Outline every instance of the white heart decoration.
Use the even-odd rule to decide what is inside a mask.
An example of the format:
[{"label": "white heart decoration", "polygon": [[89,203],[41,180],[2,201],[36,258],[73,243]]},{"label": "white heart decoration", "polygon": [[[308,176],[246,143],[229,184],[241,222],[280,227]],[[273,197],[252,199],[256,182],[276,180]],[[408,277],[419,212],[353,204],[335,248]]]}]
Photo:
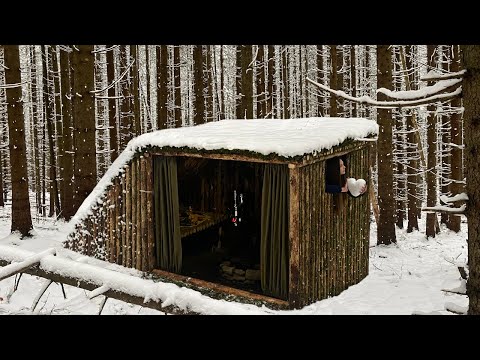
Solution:
[{"label": "white heart decoration", "polygon": [[363,179],[348,178],[347,181],[348,189],[352,196],[356,197],[360,195],[361,195],[361,190],[363,186],[366,186],[366,181]]}]

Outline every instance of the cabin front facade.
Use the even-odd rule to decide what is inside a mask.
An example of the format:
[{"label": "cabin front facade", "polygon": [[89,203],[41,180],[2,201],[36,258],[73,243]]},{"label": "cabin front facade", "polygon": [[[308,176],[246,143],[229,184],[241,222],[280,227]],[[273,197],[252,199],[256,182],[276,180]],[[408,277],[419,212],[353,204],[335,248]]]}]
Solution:
[{"label": "cabin front facade", "polygon": [[[65,242],[66,247],[84,254],[143,271],[155,273],[174,280],[196,278],[234,288],[283,300],[290,308],[298,308],[339,293],[368,275],[368,261],[370,214],[368,196],[352,197],[345,193],[333,195],[325,192],[325,165],[327,159],[343,155],[348,160],[347,175],[369,180],[369,143],[363,139],[378,134],[376,122],[364,119],[310,118],[286,120],[227,120],[186,128],[162,130],[143,135],[131,141],[119,158],[115,161],[72,220],[74,229]],[[343,206],[334,212],[334,195],[342,198]]]}]

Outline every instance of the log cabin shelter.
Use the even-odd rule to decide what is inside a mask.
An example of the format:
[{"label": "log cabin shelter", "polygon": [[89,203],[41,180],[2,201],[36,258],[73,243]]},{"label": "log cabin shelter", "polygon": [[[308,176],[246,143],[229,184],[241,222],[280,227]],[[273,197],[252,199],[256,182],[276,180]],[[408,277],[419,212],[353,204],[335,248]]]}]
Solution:
[{"label": "log cabin shelter", "polygon": [[[72,231],[65,242],[65,246],[78,252],[159,276],[165,281],[236,295],[243,299],[259,299],[264,303],[286,308],[299,308],[316,301],[335,295],[363,279],[368,273],[370,210],[368,196],[352,197],[345,193],[331,194],[325,191],[325,164],[328,159],[341,156],[347,163],[347,176],[369,180],[369,157],[371,141],[378,133],[378,126],[374,121],[360,118],[307,118],[290,119],[223,120],[190,127],[159,130],[134,138],[107,171],[71,221]],[[342,206],[334,211],[334,202],[342,199]]]}]

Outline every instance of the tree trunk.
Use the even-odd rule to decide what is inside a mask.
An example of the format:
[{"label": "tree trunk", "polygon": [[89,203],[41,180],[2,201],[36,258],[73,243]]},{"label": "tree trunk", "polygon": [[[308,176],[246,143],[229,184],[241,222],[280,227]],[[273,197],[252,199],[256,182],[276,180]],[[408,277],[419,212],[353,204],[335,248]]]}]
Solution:
[{"label": "tree trunk", "polygon": [[[352,97],[356,97],[357,96],[356,89],[356,60],[355,45],[351,45],[350,49],[351,69],[350,68],[351,74],[351,81]],[[357,104],[354,102],[351,103],[352,109],[352,117],[357,117]]]},{"label": "tree trunk", "polygon": [[[436,205],[437,196],[436,183],[436,156],[435,158],[436,142],[435,115],[434,114],[436,107],[435,105],[427,105],[428,115],[428,121],[427,140],[428,146],[427,169],[426,181],[427,183],[427,207],[431,207]],[[434,213],[427,213],[426,226],[426,236],[434,238],[436,234],[435,224],[437,215]],[[435,45],[427,45],[427,57],[430,66],[434,67],[433,56]],[[433,85],[433,82],[428,82],[428,86]]]},{"label": "tree trunk", "polygon": [[175,111],[174,109],[175,127],[182,127],[182,120],[181,97],[181,84],[180,80],[181,72],[180,46],[174,46],[174,85],[175,87],[174,91],[175,97]]},{"label": "tree trunk", "polygon": [[168,127],[168,113],[167,109],[168,93],[168,50],[167,45],[161,45],[157,47],[157,61],[158,65],[157,70],[157,90],[158,88],[157,97],[157,129],[164,129]]},{"label": "tree trunk", "polygon": [[[12,221],[11,232],[19,231],[22,237],[30,236],[29,232],[33,228],[31,218],[28,187],[28,180],[26,150],[24,122],[22,100],[22,93],[20,85],[6,89],[8,121],[9,127],[10,161],[11,165],[12,209]],[[19,50],[19,45],[6,45],[4,48],[5,70],[5,80],[6,84],[20,84],[21,80]]]},{"label": "tree trunk", "polygon": [[477,45],[461,45],[462,58],[464,66],[467,71],[463,81],[464,121],[465,147],[466,179],[467,183],[466,188],[469,199],[467,204],[466,213],[468,221],[468,257],[469,275],[467,285],[467,294],[469,298],[469,307],[468,314],[473,315],[480,315],[480,175],[480,164],[478,160],[480,155],[480,47]]},{"label": "tree trunk", "polygon": [[[439,125],[441,129],[440,133],[441,137],[440,166],[439,170],[440,178],[440,194],[442,195],[449,196],[449,179],[451,179],[451,174],[450,167],[451,157],[449,153],[450,133],[449,127],[450,125],[450,119],[446,114],[442,114],[439,118]],[[447,46],[441,46],[442,51],[440,56],[442,57],[440,67],[448,73],[448,65],[447,61],[451,58]],[[449,215],[445,212],[441,212],[441,224],[447,224]],[[440,205],[446,205],[441,200],[440,201]]]},{"label": "tree trunk", "polygon": [[289,90],[288,69],[289,65],[288,52],[288,46],[283,46],[282,51],[282,67],[283,71],[282,72],[283,94],[283,118],[286,119],[290,118],[291,114],[290,109],[290,97]]},{"label": "tree trunk", "polygon": [[131,92],[131,107],[133,115],[134,132],[135,136],[139,136],[141,133],[141,122],[140,105],[139,98],[140,100],[139,87],[139,65],[137,53],[137,45],[130,45],[130,54],[131,62],[133,63],[132,67]]},{"label": "tree trunk", "polygon": [[[117,116],[116,106],[117,100],[115,99],[116,93],[116,86],[112,86],[108,91],[109,130],[111,163],[113,163],[118,156],[117,124]],[[111,49],[107,51],[107,82],[110,86],[115,80],[115,70],[114,49],[111,47],[114,45],[107,45],[107,49]]]},{"label": "tree trunk", "polygon": [[64,158],[62,122],[61,107],[61,98],[60,75],[60,70],[59,68],[57,46],[51,47],[52,55],[53,83],[55,106],[55,115],[56,123],[53,131],[56,133],[55,141],[57,145],[56,153],[58,169],[57,173],[54,178],[56,183],[56,205],[57,217],[62,213],[63,205],[61,201],[60,195],[63,184],[64,175],[63,172],[64,167],[63,162]]},{"label": "tree trunk", "polygon": [[[323,67],[323,46],[321,45],[317,45],[316,52],[317,58],[316,56],[317,68],[317,80],[320,84],[324,84]],[[317,116],[322,117],[324,113],[324,100],[323,95],[319,94],[318,96],[317,94]]]},{"label": "tree trunk", "polygon": [[94,74],[94,45],[78,45],[76,50],[74,46],[72,58],[74,95],[73,104],[74,142],[74,164],[75,192],[73,197],[74,211],[76,212],[80,206],[93,189],[97,183],[96,172],[96,144],[95,137],[96,133],[95,110],[94,95],[90,92],[94,90],[95,79]]},{"label": "tree trunk", "polygon": [[205,106],[203,92],[203,62],[202,45],[195,45],[193,52],[193,59],[194,81],[194,93],[195,97],[194,110],[194,125],[202,124],[206,121],[205,116]]},{"label": "tree trunk", "polygon": [[268,45],[268,96],[267,100],[266,116],[269,118],[274,118],[274,91],[275,93],[274,76],[275,65],[274,58],[275,57],[274,50],[274,45]]},{"label": "tree trunk", "polygon": [[266,106],[265,95],[266,91],[265,84],[265,73],[266,65],[264,53],[264,46],[259,44],[258,48],[257,59],[256,58],[257,68],[256,66],[257,72],[256,71],[257,81],[256,87],[257,91],[257,111],[256,118],[266,118]]},{"label": "tree trunk", "polygon": [[242,84],[242,118],[253,119],[253,78],[252,55],[252,45],[246,45],[242,47],[242,76],[241,80]]},{"label": "tree trunk", "polygon": [[[337,52],[337,45],[330,45],[330,63],[331,67],[330,80],[330,87],[336,90],[341,90],[341,88],[338,88],[338,83]],[[330,106],[329,117],[335,117],[338,115],[337,102],[337,97],[331,94],[330,95]]]},{"label": "tree trunk", "polygon": [[[451,147],[451,182],[449,186],[450,193],[454,196],[461,193],[463,189],[461,182],[463,180],[462,167],[462,153],[461,149],[462,143],[462,116],[461,109],[462,103],[460,97],[457,97],[452,100],[451,104],[452,108],[455,112],[451,115],[450,123],[451,129],[451,143],[453,144]],[[451,68],[451,72],[457,72],[461,70],[459,55],[459,49],[456,44],[453,48]],[[460,232],[460,226],[461,220],[460,216],[450,215],[447,224],[448,229],[456,232]]]},{"label": "tree trunk", "polygon": [[[379,126],[378,149],[378,178],[379,217],[379,221],[377,231],[377,244],[383,244],[388,245],[396,242],[395,225],[395,203],[393,195],[393,156],[392,133],[392,113],[391,109],[378,109],[377,121]],[[377,48],[377,65],[378,69],[377,82],[377,88],[382,88],[390,89],[392,86],[392,55],[388,45],[379,45]],[[384,101],[388,99],[384,94],[378,93],[378,101]]]},{"label": "tree trunk", "polygon": [[73,101],[72,94],[72,81],[70,55],[69,51],[61,50],[60,54],[61,72],[62,107],[63,123],[63,136],[62,138],[64,154],[63,164],[64,168],[63,175],[64,177],[62,195],[62,210],[63,218],[68,222],[75,213],[73,202],[73,194],[74,190],[73,177],[73,158],[74,154],[73,149],[73,138],[72,133],[73,123],[72,119],[73,111],[72,105]]},{"label": "tree trunk", "polygon": [[220,84],[221,104],[221,108],[220,119],[225,119],[225,101],[224,90],[225,86],[224,81],[224,48],[222,44],[220,47]]},{"label": "tree trunk", "polygon": [[206,108],[207,106],[206,115],[206,122],[213,121],[214,116],[213,115],[213,86],[212,88],[213,83],[212,68],[213,68],[212,64],[211,55],[211,45],[205,45],[203,53],[204,58],[204,62],[206,65],[206,71],[204,71],[204,85],[207,89]]},{"label": "tree trunk", "polygon": [[130,92],[131,88],[129,85],[130,78],[129,74],[131,69],[127,71],[127,69],[130,64],[128,53],[128,46],[122,45],[120,47],[120,68],[122,75],[125,71],[126,73],[120,82],[121,94],[120,127],[119,131],[120,135],[119,140],[119,152],[123,151],[128,143],[133,137],[133,122],[131,118],[132,115],[130,106],[131,104],[130,97],[132,96]]},{"label": "tree trunk", "polygon": [[53,64],[52,66],[51,46],[43,45],[43,53],[45,58],[43,62],[44,84],[44,102],[46,105],[46,121],[48,141],[48,148],[50,164],[49,178],[49,186],[50,202],[49,217],[53,217],[54,213],[60,214],[60,210],[58,192],[57,174],[56,169],[56,160],[54,139],[55,137],[55,127],[54,120],[56,116],[55,113],[55,105],[54,98],[55,94],[54,81],[52,72]]},{"label": "tree trunk", "polygon": [[242,106],[243,102],[242,97],[243,97],[242,92],[242,60],[243,48],[242,50],[243,45],[238,45],[236,48],[236,69],[235,73],[236,95],[236,100],[235,104],[236,116],[237,119],[243,119],[244,117],[242,113]]}]

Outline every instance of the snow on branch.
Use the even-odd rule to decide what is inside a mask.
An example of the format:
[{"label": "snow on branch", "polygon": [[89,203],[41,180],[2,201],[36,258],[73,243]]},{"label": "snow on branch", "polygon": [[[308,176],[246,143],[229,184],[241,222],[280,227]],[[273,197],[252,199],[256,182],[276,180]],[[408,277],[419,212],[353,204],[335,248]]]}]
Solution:
[{"label": "snow on branch", "polygon": [[99,93],[106,91],[111,88],[123,78],[127,73],[132,65],[134,64],[135,60],[134,58],[133,60],[125,70],[119,77],[118,79],[114,80],[111,84],[104,88],[99,90],[90,91],[90,93],[94,94]]},{"label": "snow on branch", "polygon": [[464,214],[466,208],[465,204],[458,208],[454,207],[440,206],[428,207],[424,207],[420,210],[430,212],[437,212],[455,214]]},{"label": "snow on branch", "polygon": [[379,88],[376,93],[382,93],[388,97],[392,99],[401,100],[413,100],[424,99],[431,96],[450,90],[454,90],[462,81],[462,79],[453,79],[449,80],[442,80],[432,86],[428,86],[421,89],[416,90],[398,91],[394,91],[384,88]]},{"label": "snow on branch", "polygon": [[460,201],[468,201],[469,199],[467,194],[465,193],[460,193],[462,194],[458,194],[452,197],[450,197],[443,195],[440,196],[440,200],[446,204],[455,202]]},{"label": "snow on branch", "polygon": [[[0,271],[2,275],[7,275],[12,272],[11,268],[16,267],[17,272],[21,265],[25,268],[24,272],[62,283],[83,288],[92,291],[90,298],[102,294],[108,297],[159,310],[164,312],[166,307],[173,307],[182,311],[203,314],[267,314],[276,313],[276,311],[250,304],[245,304],[214,299],[202,294],[198,291],[184,287],[180,287],[173,283],[155,282],[150,279],[142,278],[138,275],[131,275],[125,272],[133,269],[126,269],[117,265],[83,256],[79,257],[75,260],[62,254],[64,249],[58,249],[57,256],[49,256],[55,254],[55,249],[49,249],[37,254],[26,250],[0,245],[0,264],[8,263]],[[8,264],[12,261],[20,261],[20,264]],[[121,268],[122,272],[111,270],[114,268]],[[92,264],[105,263],[104,267]],[[45,288],[52,282],[46,282],[43,288]],[[88,259],[88,263],[79,259]]]},{"label": "snow on branch", "polygon": [[422,99],[403,101],[400,100],[396,101],[378,101],[366,96],[357,97],[353,97],[347,94],[343,91],[338,90],[334,90],[328,87],[307,78],[306,80],[312,84],[335,95],[356,103],[374,106],[378,108],[411,108],[420,106],[434,102],[439,101],[447,101],[461,94],[463,88],[460,86],[455,90],[451,92],[446,93],[438,94]]},{"label": "snow on branch", "polygon": [[466,70],[465,69],[458,72],[450,73],[443,74],[438,72],[439,71],[432,70],[425,75],[419,80],[423,81],[434,81],[451,79],[462,78],[463,76],[466,72]]},{"label": "snow on branch", "polygon": [[23,261],[19,262],[12,262],[11,264],[0,269],[0,281],[24,270],[29,268],[34,265],[40,262],[43,257],[50,255],[55,255],[56,251],[53,247],[42,252],[26,257]]}]

